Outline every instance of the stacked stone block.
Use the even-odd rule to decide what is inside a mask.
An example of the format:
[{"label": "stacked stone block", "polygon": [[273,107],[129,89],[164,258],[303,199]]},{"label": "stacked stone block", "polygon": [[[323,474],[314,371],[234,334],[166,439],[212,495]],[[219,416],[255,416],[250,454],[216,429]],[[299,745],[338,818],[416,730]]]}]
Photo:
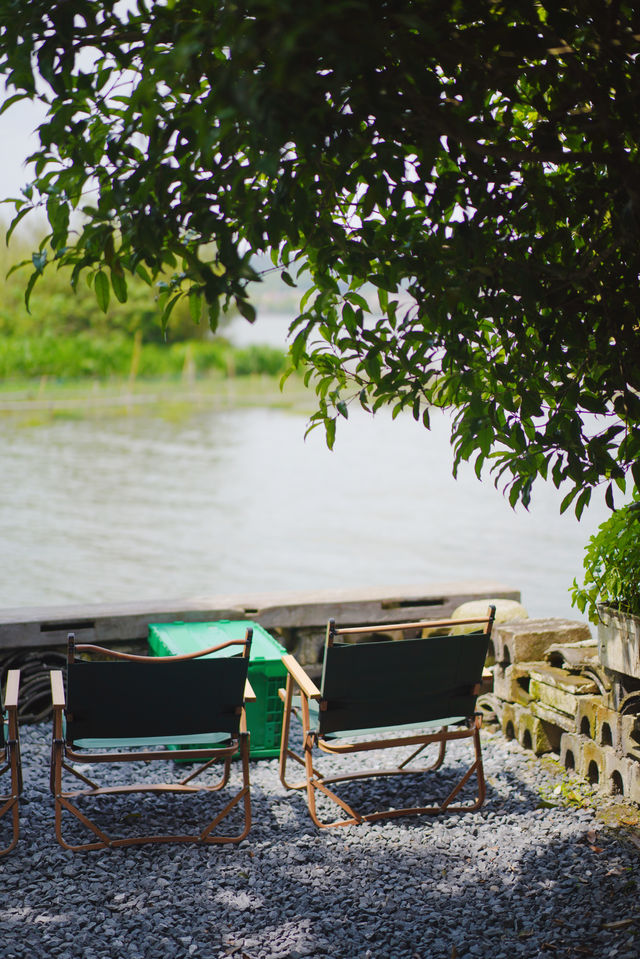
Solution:
[{"label": "stacked stone block", "polygon": [[493,644],[495,659],[493,693],[481,699],[481,707],[495,715],[506,738],[513,738],[537,755],[555,751],[567,769],[584,778],[604,792],[623,795],[640,803],[640,694],[637,711],[626,713],[618,709],[620,697],[616,676],[601,661],[597,644],[586,624],[566,620],[545,619],[500,624],[494,627]]}]

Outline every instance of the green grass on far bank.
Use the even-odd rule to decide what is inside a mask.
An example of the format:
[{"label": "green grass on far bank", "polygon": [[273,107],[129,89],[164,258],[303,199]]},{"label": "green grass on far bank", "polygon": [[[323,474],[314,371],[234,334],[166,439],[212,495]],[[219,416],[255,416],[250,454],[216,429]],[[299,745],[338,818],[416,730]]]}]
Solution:
[{"label": "green grass on far bank", "polygon": [[278,401],[278,380],[289,364],[284,350],[265,345],[234,347],[223,335],[230,317],[224,317],[219,334],[213,337],[204,319],[195,323],[185,299],[177,304],[167,329],[163,331],[157,286],[149,286],[138,277],[130,278],[126,303],[112,302],[105,314],[98,306],[94,292],[84,283],[79,283],[75,292],[71,289],[69,270],[49,268],[34,286],[29,312],[25,309],[24,292],[30,269],[10,273],[11,265],[22,260],[29,260],[37,241],[14,235],[9,249],[0,247],[0,272],[4,281],[0,286],[0,411],[13,412],[16,407],[51,405],[52,409],[63,411],[84,404],[92,408],[105,408],[133,395],[142,404],[153,401],[157,393],[184,403],[206,397],[236,394],[240,397],[264,395],[269,403]]},{"label": "green grass on far bank", "polygon": [[[267,346],[234,347],[222,340],[209,343],[194,341],[164,346],[135,342],[127,347],[110,339],[103,344],[93,336],[85,344],[78,336],[74,345],[59,339],[54,350],[43,350],[41,344],[22,343],[18,361],[10,365],[11,376],[0,376],[0,417],[9,416],[13,424],[36,426],[58,419],[79,419],[138,414],[152,415],[173,420],[188,416],[196,408],[275,407],[310,415],[309,393],[299,375],[288,378],[284,392],[280,388],[280,375],[287,363],[284,352]],[[17,342],[3,343],[0,336],[0,352],[5,358]]]},{"label": "green grass on far bank", "polygon": [[0,337],[0,380],[5,387],[13,382],[46,378],[65,382],[90,379],[106,380],[131,378],[154,379],[180,376],[197,377],[215,372],[224,376],[281,375],[287,364],[285,352],[272,347],[255,345],[243,348],[234,347],[225,340],[190,340],[169,344],[143,343],[139,338],[116,334],[105,338],[84,332],[71,336],[48,334],[36,337],[22,336]]}]

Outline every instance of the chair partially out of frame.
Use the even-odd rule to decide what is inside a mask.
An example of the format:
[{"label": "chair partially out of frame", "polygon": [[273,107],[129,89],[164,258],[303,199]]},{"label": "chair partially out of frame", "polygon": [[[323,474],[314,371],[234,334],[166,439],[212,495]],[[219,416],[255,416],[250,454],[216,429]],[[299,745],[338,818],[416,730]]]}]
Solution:
[{"label": "chair partially out of frame", "polygon": [[9,793],[5,792],[4,786],[0,786],[0,819],[6,815],[11,815],[11,838],[8,844],[0,847],[0,855],[10,852],[15,846],[19,837],[19,797],[22,791],[22,776],[20,754],[18,719],[17,715],[20,674],[19,669],[8,670],[4,706],[0,695],[0,775],[3,779],[8,772]]},{"label": "chair partially out of frame", "polygon": [[[189,654],[165,657],[137,656],[86,644],[76,644],[74,634],[69,634],[66,696],[62,671],[52,671],[53,727],[51,786],[55,801],[55,830],[59,843],[67,849],[86,850],[154,842],[194,842],[204,844],[238,842],[247,836],[251,823],[249,767],[249,743],[244,706],[245,701],[255,698],[246,676],[253,630],[248,629],[244,640],[235,640]],[[219,792],[229,783],[232,756],[238,752],[242,784],[202,829],[184,834],[145,834],[114,838],[77,806],[79,797],[117,796],[123,793],[186,793]],[[86,775],[86,763],[146,763],[160,761],[188,760],[198,765],[180,778],[174,774],[170,782],[149,782],[144,779],[125,785],[99,785]],[[76,817],[92,834],[90,842],[67,843],[62,834],[64,810]],[[222,773],[212,785],[193,781],[216,762],[222,762]],[[241,820],[230,836],[220,832],[219,827],[237,805]],[[64,773],[74,775],[85,787],[71,790],[63,788]],[[226,647],[236,647],[228,655],[205,658]],[[89,653],[102,658],[86,660],[76,658],[76,653]],[[144,805],[139,805],[134,816],[144,822]]]},{"label": "chair partially out of frame", "polygon": [[[319,689],[291,654],[282,657],[287,670],[286,689],[281,691],[284,707],[280,760],[280,778],[286,789],[306,789],[309,812],[318,827],[342,826],[402,815],[473,811],[481,806],[486,796],[479,731],[482,717],[475,711],[496,608],[490,606],[486,617],[469,620],[445,620],[340,628],[330,619],[327,629],[321,685]],[[360,812],[331,788],[340,783],[372,777],[436,772],[443,764],[448,742],[469,739],[473,758],[469,766],[441,800],[427,804]],[[409,747],[409,753],[391,768],[354,768],[349,772],[326,776],[315,767],[319,753],[342,757],[354,753],[402,747]],[[317,793],[327,797],[340,807],[340,818],[327,820],[319,815],[316,802]],[[302,755],[290,747],[292,713],[302,720]],[[431,743],[436,745],[439,751],[432,765],[416,768],[414,761]],[[287,781],[287,760],[292,760],[304,767],[304,779],[294,782]],[[400,639],[352,642],[356,637],[391,632]],[[478,793],[470,801],[459,794],[474,775]],[[460,635],[446,635],[449,630],[473,627],[473,631]],[[429,776],[425,784],[431,786],[438,777]]]}]

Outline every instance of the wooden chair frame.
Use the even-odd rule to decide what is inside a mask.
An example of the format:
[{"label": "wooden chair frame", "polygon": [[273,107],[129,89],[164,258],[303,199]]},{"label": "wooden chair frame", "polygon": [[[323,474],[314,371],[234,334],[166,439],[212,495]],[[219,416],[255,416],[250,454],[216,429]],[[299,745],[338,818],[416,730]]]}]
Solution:
[{"label": "wooden chair frame", "polygon": [[[20,669],[10,669],[7,674],[6,692],[3,709],[0,701],[0,722],[2,729],[0,740],[0,776],[9,773],[10,790],[8,794],[0,793],[0,818],[11,814],[12,824],[11,840],[8,845],[0,848],[0,856],[9,853],[16,845],[19,838],[19,798],[23,787],[19,737],[18,718],[17,714],[20,677]],[[7,729],[5,737],[4,727],[5,720]]]},{"label": "wooden chair frame", "polygon": [[[248,835],[251,823],[249,764],[249,734],[247,730],[244,703],[256,698],[247,678],[244,687],[244,701],[234,708],[237,718],[238,733],[230,734],[225,745],[184,746],[184,747],[126,750],[110,747],[107,738],[104,743],[105,753],[76,747],[65,732],[65,718],[71,719],[66,700],[62,671],[51,671],[51,683],[53,707],[53,729],[50,784],[55,803],[55,830],[57,839],[64,848],[75,851],[154,843],[192,843],[209,844],[238,843]],[[127,793],[179,793],[220,792],[229,782],[232,757],[239,752],[242,786],[201,831],[191,834],[159,834],[117,838],[110,836],[78,808],[72,800],[79,797],[94,797]],[[187,775],[169,783],[135,783],[123,786],[100,786],[71,763],[147,762],[159,760],[198,762],[198,766]],[[109,660],[148,664],[149,681],[153,683],[153,672],[180,662],[201,659],[226,647],[241,647],[243,660],[248,664],[252,634],[249,628],[244,640],[233,640],[189,654],[162,657],[140,656],[120,652],[89,644],[75,645],[73,634],[69,636],[68,663],[74,663],[76,653],[95,653]],[[71,844],[64,839],[62,832],[62,814],[65,809],[97,837],[91,842]],[[215,831],[229,813],[241,802],[245,819],[241,831],[235,835],[221,835]],[[216,762],[223,762],[221,778],[211,786],[193,782]],[[63,776],[65,772],[79,779],[88,788],[71,790],[63,789]],[[181,709],[185,704],[167,703],[167,710]],[[229,661],[227,657],[206,660],[222,664]],[[216,731],[208,728],[201,732],[211,733]],[[172,742],[171,736],[167,736],[167,744]]]},{"label": "wooden chair frame", "polygon": [[[308,807],[313,822],[320,828],[354,825],[363,822],[408,815],[474,812],[481,807],[485,799],[486,791],[480,740],[481,715],[475,712],[475,697],[480,693],[481,665],[476,680],[467,692],[471,706],[463,727],[442,725],[436,732],[431,719],[429,731],[410,730],[405,734],[383,738],[372,729],[362,740],[342,742],[330,739],[323,731],[323,718],[331,712],[332,704],[292,656],[288,654],[282,657],[287,673],[286,688],[279,693],[284,705],[280,758],[280,779],[286,789],[306,790]],[[383,776],[396,776],[434,773],[443,765],[448,742],[471,739],[474,760],[444,799],[437,804],[375,811],[366,814],[359,812],[329,787],[338,783]],[[483,627],[481,633],[488,646],[496,609],[491,605],[487,616],[466,620],[421,621],[337,629],[334,621],[330,620],[327,629],[322,687],[327,677],[327,650],[333,646],[336,637],[372,633],[443,629],[475,624]],[[314,749],[332,756],[402,747],[411,747],[409,754],[394,767],[384,769],[372,768],[335,776],[326,776],[314,765]],[[329,797],[347,817],[325,822],[319,818],[316,805],[316,792]],[[290,747],[291,717],[295,716],[302,721],[303,748],[302,756]],[[475,774],[477,785],[477,796],[474,802],[453,804],[462,789]],[[438,744],[438,755],[432,765],[417,767],[411,764],[431,744]],[[287,762],[289,758],[304,768],[305,778],[291,783],[287,778]],[[319,707],[317,727],[312,721],[311,705],[314,701]],[[300,696],[299,707],[294,700],[296,690]],[[432,637],[427,636],[420,641],[428,644]],[[452,715],[446,713],[438,718],[442,720]],[[380,703],[382,716],[385,704]],[[449,638],[441,635],[439,641]]]}]

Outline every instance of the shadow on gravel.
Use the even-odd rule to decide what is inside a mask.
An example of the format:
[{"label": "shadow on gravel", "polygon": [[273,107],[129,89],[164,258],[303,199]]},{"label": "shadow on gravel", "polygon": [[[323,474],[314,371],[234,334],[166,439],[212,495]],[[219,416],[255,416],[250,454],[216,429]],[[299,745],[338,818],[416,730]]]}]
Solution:
[{"label": "shadow on gravel", "polygon": [[[453,817],[390,820],[381,823],[319,832],[311,823],[303,796],[285,792],[279,784],[275,760],[252,764],[254,826],[248,839],[238,847],[152,846],[77,854],[65,852],[54,840],[52,803],[46,791],[45,732],[35,729],[28,734],[23,755],[29,754],[22,817],[22,838],[15,852],[0,861],[3,907],[0,911],[1,959],[171,959],[235,957],[239,959],[297,959],[304,956],[337,959],[507,959],[545,956],[638,959],[635,867],[638,852],[599,826],[591,811],[541,804],[537,769],[521,754],[496,742],[486,749],[488,797],[481,812]],[[156,808],[159,818],[172,816],[169,804]]]}]

